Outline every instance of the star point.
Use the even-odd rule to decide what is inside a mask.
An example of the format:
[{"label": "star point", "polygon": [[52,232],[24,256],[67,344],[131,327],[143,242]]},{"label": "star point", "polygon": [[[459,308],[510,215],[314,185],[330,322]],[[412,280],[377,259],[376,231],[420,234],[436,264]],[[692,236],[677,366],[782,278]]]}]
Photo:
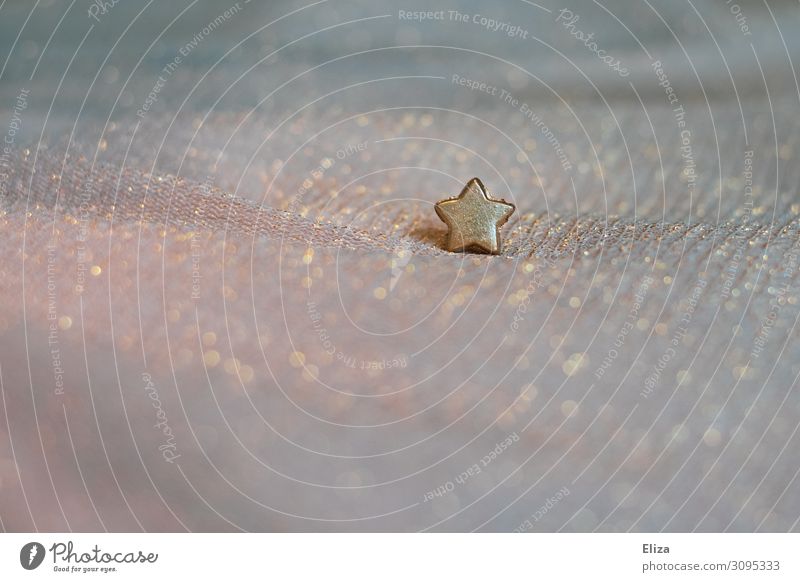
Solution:
[{"label": "star point", "polygon": [[440,201],[435,206],[436,214],[449,227],[445,247],[450,252],[479,252],[493,254],[500,254],[502,247],[499,229],[515,211],[515,206],[503,200],[491,198],[483,184],[478,178],[472,178],[457,197]]}]

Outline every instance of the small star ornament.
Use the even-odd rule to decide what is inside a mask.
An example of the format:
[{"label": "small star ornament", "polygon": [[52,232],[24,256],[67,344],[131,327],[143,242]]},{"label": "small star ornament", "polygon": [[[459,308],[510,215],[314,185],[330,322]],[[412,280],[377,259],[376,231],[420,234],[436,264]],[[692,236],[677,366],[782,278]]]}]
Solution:
[{"label": "small star ornament", "polygon": [[449,227],[445,246],[446,250],[453,252],[475,252],[493,254],[500,254],[502,247],[499,230],[507,221],[515,210],[515,206],[503,200],[494,199],[489,196],[482,182],[477,178],[473,178],[467,184],[458,197],[439,201],[435,206],[436,214]]}]

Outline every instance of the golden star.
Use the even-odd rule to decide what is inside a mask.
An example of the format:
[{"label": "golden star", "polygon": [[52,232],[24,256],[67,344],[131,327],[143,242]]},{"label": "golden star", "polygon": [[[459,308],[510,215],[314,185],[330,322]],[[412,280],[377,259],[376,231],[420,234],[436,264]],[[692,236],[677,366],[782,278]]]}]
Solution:
[{"label": "golden star", "polygon": [[448,225],[446,249],[452,252],[463,252],[467,251],[497,254],[501,252],[501,243],[499,229],[505,223],[515,210],[515,206],[503,200],[497,200],[489,197],[483,184],[478,178],[473,178],[467,184],[457,198],[443,200],[436,203],[435,210],[440,219]]}]

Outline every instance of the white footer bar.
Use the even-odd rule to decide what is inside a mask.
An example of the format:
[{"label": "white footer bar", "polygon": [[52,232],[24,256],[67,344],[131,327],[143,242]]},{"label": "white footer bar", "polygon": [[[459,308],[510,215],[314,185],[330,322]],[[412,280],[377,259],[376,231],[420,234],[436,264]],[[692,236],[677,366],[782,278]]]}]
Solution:
[{"label": "white footer bar", "polygon": [[795,534],[187,534],[15,534],[0,535],[0,580],[173,580],[178,576],[196,575],[205,580],[228,575],[231,581],[254,579],[266,580],[385,581],[420,582],[429,580],[484,581],[611,579],[615,581],[638,580],[800,580],[800,538]]}]

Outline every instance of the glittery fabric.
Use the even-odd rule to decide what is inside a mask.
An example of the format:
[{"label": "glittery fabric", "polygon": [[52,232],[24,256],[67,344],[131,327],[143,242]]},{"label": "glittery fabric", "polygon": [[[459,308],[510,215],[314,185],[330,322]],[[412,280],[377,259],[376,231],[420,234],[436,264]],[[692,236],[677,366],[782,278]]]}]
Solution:
[{"label": "glittery fabric", "polygon": [[[31,9],[22,3],[0,8],[0,37],[9,61],[0,77],[1,130],[14,139],[2,162],[0,358],[0,516],[4,530],[169,531],[440,531],[797,531],[800,512],[798,305],[800,235],[798,92],[794,72],[796,6],[746,4],[750,36],[723,2],[645,4],[627,13],[621,5],[580,2],[570,9],[583,17],[567,27],[556,5],[504,4],[490,10],[496,21],[521,25],[529,35],[475,23],[404,21],[395,5],[346,2],[314,6],[282,2],[263,6],[242,3],[228,18],[222,5],[160,7],[136,20],[143,5],[123,3],[87,22],[86,12],[34,13],[18,44],[10,45]],[[434,202],[456,195],[471,176],[480,176],[492,195],[515,203],[500,256],[447,253]],[[627,77],[601,60],[574,33],[595,28],[598,44],[627,67]],[[461,1],[459,11],[489,15],[489,7]]]}]

